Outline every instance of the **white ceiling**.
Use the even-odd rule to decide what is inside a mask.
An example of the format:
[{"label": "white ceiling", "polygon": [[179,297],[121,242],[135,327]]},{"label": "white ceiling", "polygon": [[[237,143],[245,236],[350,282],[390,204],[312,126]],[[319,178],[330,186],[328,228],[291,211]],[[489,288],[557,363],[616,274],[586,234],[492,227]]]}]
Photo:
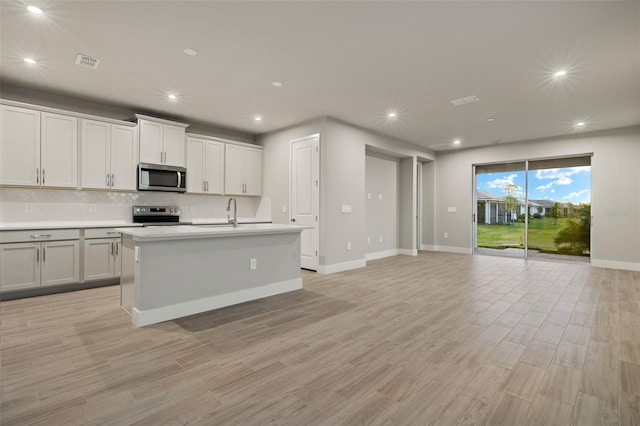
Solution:
[{"label": "white ceiling", "polygon": [[[326,115],[436,150],[450,149],[453,138],[461,138],[463,147],[546,137],[575,132],[574,123],[586,121],[585,132],[640,124],[640,1],[465,2],[333,2],[35,1],[45,12],[44,16],[31,16],[22,1],[0,1],[1,49],[0,77],[3,83],[58,93],[259,134]],[[96,72],[74,65],[78,52],[101,59]],[[471,95],[479,96],[480,102],[455,107],[448,101]],[[569,74],[556,81],[550,76],[563,67]],[[399,118],[389,121],[384,114],[393,109],[399,112]],[[25,55],[39,60],[35,67],[22,62]],[[183,54],[185,47],[198,50],[197,57]],[[179,95],[175,103],[166,98],[168,91]],[[259,124],[253,121],[256,113],[265,117]],[[273,80],[283,82],[283,88],[272,87]]]}]

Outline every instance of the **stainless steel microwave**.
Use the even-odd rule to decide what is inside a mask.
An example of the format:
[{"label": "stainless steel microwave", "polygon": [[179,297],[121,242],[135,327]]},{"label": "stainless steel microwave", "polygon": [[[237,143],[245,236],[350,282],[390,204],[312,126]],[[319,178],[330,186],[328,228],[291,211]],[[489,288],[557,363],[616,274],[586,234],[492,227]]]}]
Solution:
[{"label": "stainless steel microwave", "polygon": [[186,192],[186,169],[181,167],[168,166],[140,163],[138,171],[138,190],[147,191]]}]

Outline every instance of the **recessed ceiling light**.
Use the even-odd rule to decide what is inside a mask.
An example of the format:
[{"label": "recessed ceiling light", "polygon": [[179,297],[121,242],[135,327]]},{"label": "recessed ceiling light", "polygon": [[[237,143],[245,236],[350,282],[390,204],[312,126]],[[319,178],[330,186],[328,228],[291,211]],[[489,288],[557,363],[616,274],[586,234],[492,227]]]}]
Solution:
[{"label": "recessed ceiling light", "polygon": [[32,13],[35,14],[39,15],[43,14],[43,11],[39,8],[35,6],[31,5],[29,6],[27,6],[27,10]]},{"label": "recessed ceiling light", "polygon": [[389,112],[387,115],[388,118],[395,118],[397,117],[397,113],[395,112]]},{"label": "recessed ceiling light", "polygon": [[166,97],[168,97],[168,99],[173,100],[177,100],[177,96],[174,94],[170,94]]},{"label": "recessed ceiling light", "polygon": [[459,145],[461,142],[461,140],[459,139],[455,139],[453,142],[454,145]]},{"label": "recessed ceiling light", "polygon": [[262,121],[262,117],[260,116],[255,116],[254,118],[255,122],[256,120],[257,122]]},{"label": "recessed ceiling light", "polygon": [[34,59],[30,58],[26,57],[28,58],[24,58],[24,62],[28,63],[29,64],[36,64],[36,61]]},{"label": "recessed ceiling light", "polygon": [[488,122],[492,122],[496,120],[494,117],[490,117],[485,120]]},{"label": "recessed ceiling light", "polygon": [[184,48],[184,53],[188,55],[193,56],[197,55],[199,53],[195,50],[190,48],[186,48],[185,50]]},{"label": "recessed ceiling light", "polygon": [[576,123],[577,128],[578,127],[582,127],[585,126],[585,123],[583,122],[580,122]]},{"label": "recessed ceiling light", "polygon": [[567,73],[567,71],[565,70],[560,70],[556,72],[555,72],[553,76],[556,77],[561,77],[566,75]]},{"label": "recessed ceiling light", "polygon": [[273,83],[272,81],[272,86],[277,87],[282,87],[283,85],[284,84],[278,81],[274,81]]}]

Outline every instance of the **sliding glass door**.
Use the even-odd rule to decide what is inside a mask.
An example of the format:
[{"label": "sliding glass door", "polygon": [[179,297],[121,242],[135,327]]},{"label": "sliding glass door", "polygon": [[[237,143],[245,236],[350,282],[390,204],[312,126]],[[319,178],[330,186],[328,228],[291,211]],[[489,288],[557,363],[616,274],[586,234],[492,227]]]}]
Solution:
[{"label": "sliding glass door", "polygon": [[528,161],[528,188],[527,192],[528,210],[528,258],[536,258],[588,262],[590,253],[591,165],[591,157],[562,158]]},{"label": "sliding glass door", "polygon": [[475,251],[482,254],[495,254],[504,256],[524,258],[526,232],[523,211],[527,175],[525,168],[527,164],[523,161],[515,162],[475,166],[476,196],[476,244]]},{"label": "sliding glass door", "polygon": [[474,249],[476,253],[524,258],[536,258],[578,261],[589,261],[590,245],[591,157],[587,155],[578,157],[528,160],[513,162],[475,165],[474,181],[475,195],[474,199],[475,215]]}]

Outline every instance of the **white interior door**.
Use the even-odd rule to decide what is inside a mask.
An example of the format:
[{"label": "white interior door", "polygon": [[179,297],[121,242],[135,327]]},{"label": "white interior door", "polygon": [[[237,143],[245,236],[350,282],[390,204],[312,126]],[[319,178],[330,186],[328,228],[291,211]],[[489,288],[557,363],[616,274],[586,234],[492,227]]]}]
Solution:
[{"label": "white interior door", "polygon": [[319,263],[319,159],[319,135],[316,134],[302,139],[291,141],[291,191],[290,195],[291,205],[291,221],[296,224],[313,227],[303,230],[301,236],[301,268],[317,271]]}]

